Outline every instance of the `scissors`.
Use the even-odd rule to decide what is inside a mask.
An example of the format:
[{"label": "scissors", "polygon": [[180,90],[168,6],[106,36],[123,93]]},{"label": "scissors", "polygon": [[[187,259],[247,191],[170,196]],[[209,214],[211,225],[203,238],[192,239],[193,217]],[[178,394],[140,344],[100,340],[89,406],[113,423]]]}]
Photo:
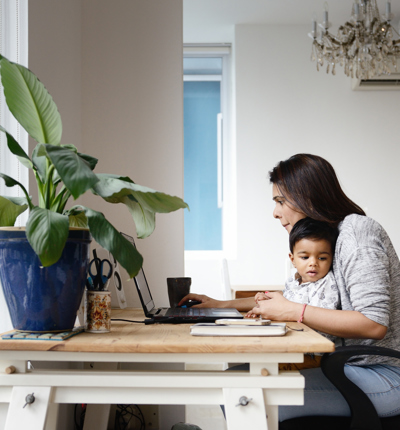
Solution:
[{"label": "scissors", "polygon": [[107,259],[102,260],[96,257],[90,261],[89,266],[89,275],[88,279],[87,284],[88,289],[102,291],[106,290],[106,288],[108,281],[111,277],[112,273],[112,267],[111,262]]}]

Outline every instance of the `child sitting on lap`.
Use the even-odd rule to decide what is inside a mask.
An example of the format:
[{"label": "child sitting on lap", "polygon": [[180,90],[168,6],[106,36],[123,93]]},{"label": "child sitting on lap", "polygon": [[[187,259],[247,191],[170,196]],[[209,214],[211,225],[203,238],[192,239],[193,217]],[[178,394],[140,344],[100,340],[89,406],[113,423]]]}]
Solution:
[{"label": "child sitting on lap", "polygon": [[[339,292],[331,269],[334,251],[338,233],[337,229],[324,222],[314,220],[310,218],[305,218],[298,221],[291,230],[289,238],[290,252],[289,256],[297,272],[286,281],[283,296],[290,301],[330,309],[339,309]],[[315,367],[319,367],[321,356],[306,355],[304,363],[279,365],[281,370],[301,369]],[[255,297],[256,303],[269,298],[263,293],[258,293]],[[332,340],[331,336],[325,335]]]}]

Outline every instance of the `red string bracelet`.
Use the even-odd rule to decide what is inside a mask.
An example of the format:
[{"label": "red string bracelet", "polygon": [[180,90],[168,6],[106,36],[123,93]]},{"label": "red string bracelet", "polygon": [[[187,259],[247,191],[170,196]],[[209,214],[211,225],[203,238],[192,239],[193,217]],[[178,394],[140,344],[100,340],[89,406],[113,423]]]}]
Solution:
[{"label": "red string bracelet", "polygon": [[303,306],[300,318],[299,319],[297,322],[300,323],[304,322],[303,321],[305,311],[307,304],[303,304]]}]

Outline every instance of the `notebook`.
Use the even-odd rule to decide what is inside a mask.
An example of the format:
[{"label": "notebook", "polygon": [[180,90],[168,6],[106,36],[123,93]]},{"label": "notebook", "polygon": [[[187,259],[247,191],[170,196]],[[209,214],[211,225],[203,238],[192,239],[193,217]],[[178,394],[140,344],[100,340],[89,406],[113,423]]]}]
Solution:
[{"label": "notebook", "polygon": [[235,308],[197,308],[193,307],[185,308],[156,308],[152,296],[150,289],[145,276],[143,268],[141,268],[138,274],[134,279],[142,306],[146,317],[151,318],[160,323],[188,323],[213,322],[218,319],[225,318],[241,319],[244,317]]},{"label": "notebook", "polygon": [[202,323],[191,326],[190,331],[191,335],[198,336],[269,336],[283,336],[287,333],[286,323],[276,323],[268,325],[258,325],[260,326],[252,325],[222,325],[210,323]]}]

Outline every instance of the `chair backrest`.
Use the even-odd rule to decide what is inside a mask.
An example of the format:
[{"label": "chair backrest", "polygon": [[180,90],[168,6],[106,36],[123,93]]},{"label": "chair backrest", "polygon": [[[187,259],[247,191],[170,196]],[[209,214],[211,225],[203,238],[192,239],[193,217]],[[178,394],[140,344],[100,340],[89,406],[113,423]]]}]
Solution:
[{"label": "chair backrest", "polygon": [[338,347],[334,352],[324,355],[321,362],[321,367],[324,374],[336,387],[341,393],[348,403],[350,407],[352,416],[350,429],[377,430],[382,430],[381,421],[372,403],[365,393],[360,388],[347,378],[344,372],[344,365],[350,358],[356,356],[369,355],[388,356],[400,359],[400,352],[389,348],[359,345],[355,346]]},{"label": "chair backrest", "polygon": [[222,291],[222,295],[224,300],[231,300],[232,298],[232,293],[229,275],[228,263],[226,259],[224,258],[221,263],[221,271]]}]

